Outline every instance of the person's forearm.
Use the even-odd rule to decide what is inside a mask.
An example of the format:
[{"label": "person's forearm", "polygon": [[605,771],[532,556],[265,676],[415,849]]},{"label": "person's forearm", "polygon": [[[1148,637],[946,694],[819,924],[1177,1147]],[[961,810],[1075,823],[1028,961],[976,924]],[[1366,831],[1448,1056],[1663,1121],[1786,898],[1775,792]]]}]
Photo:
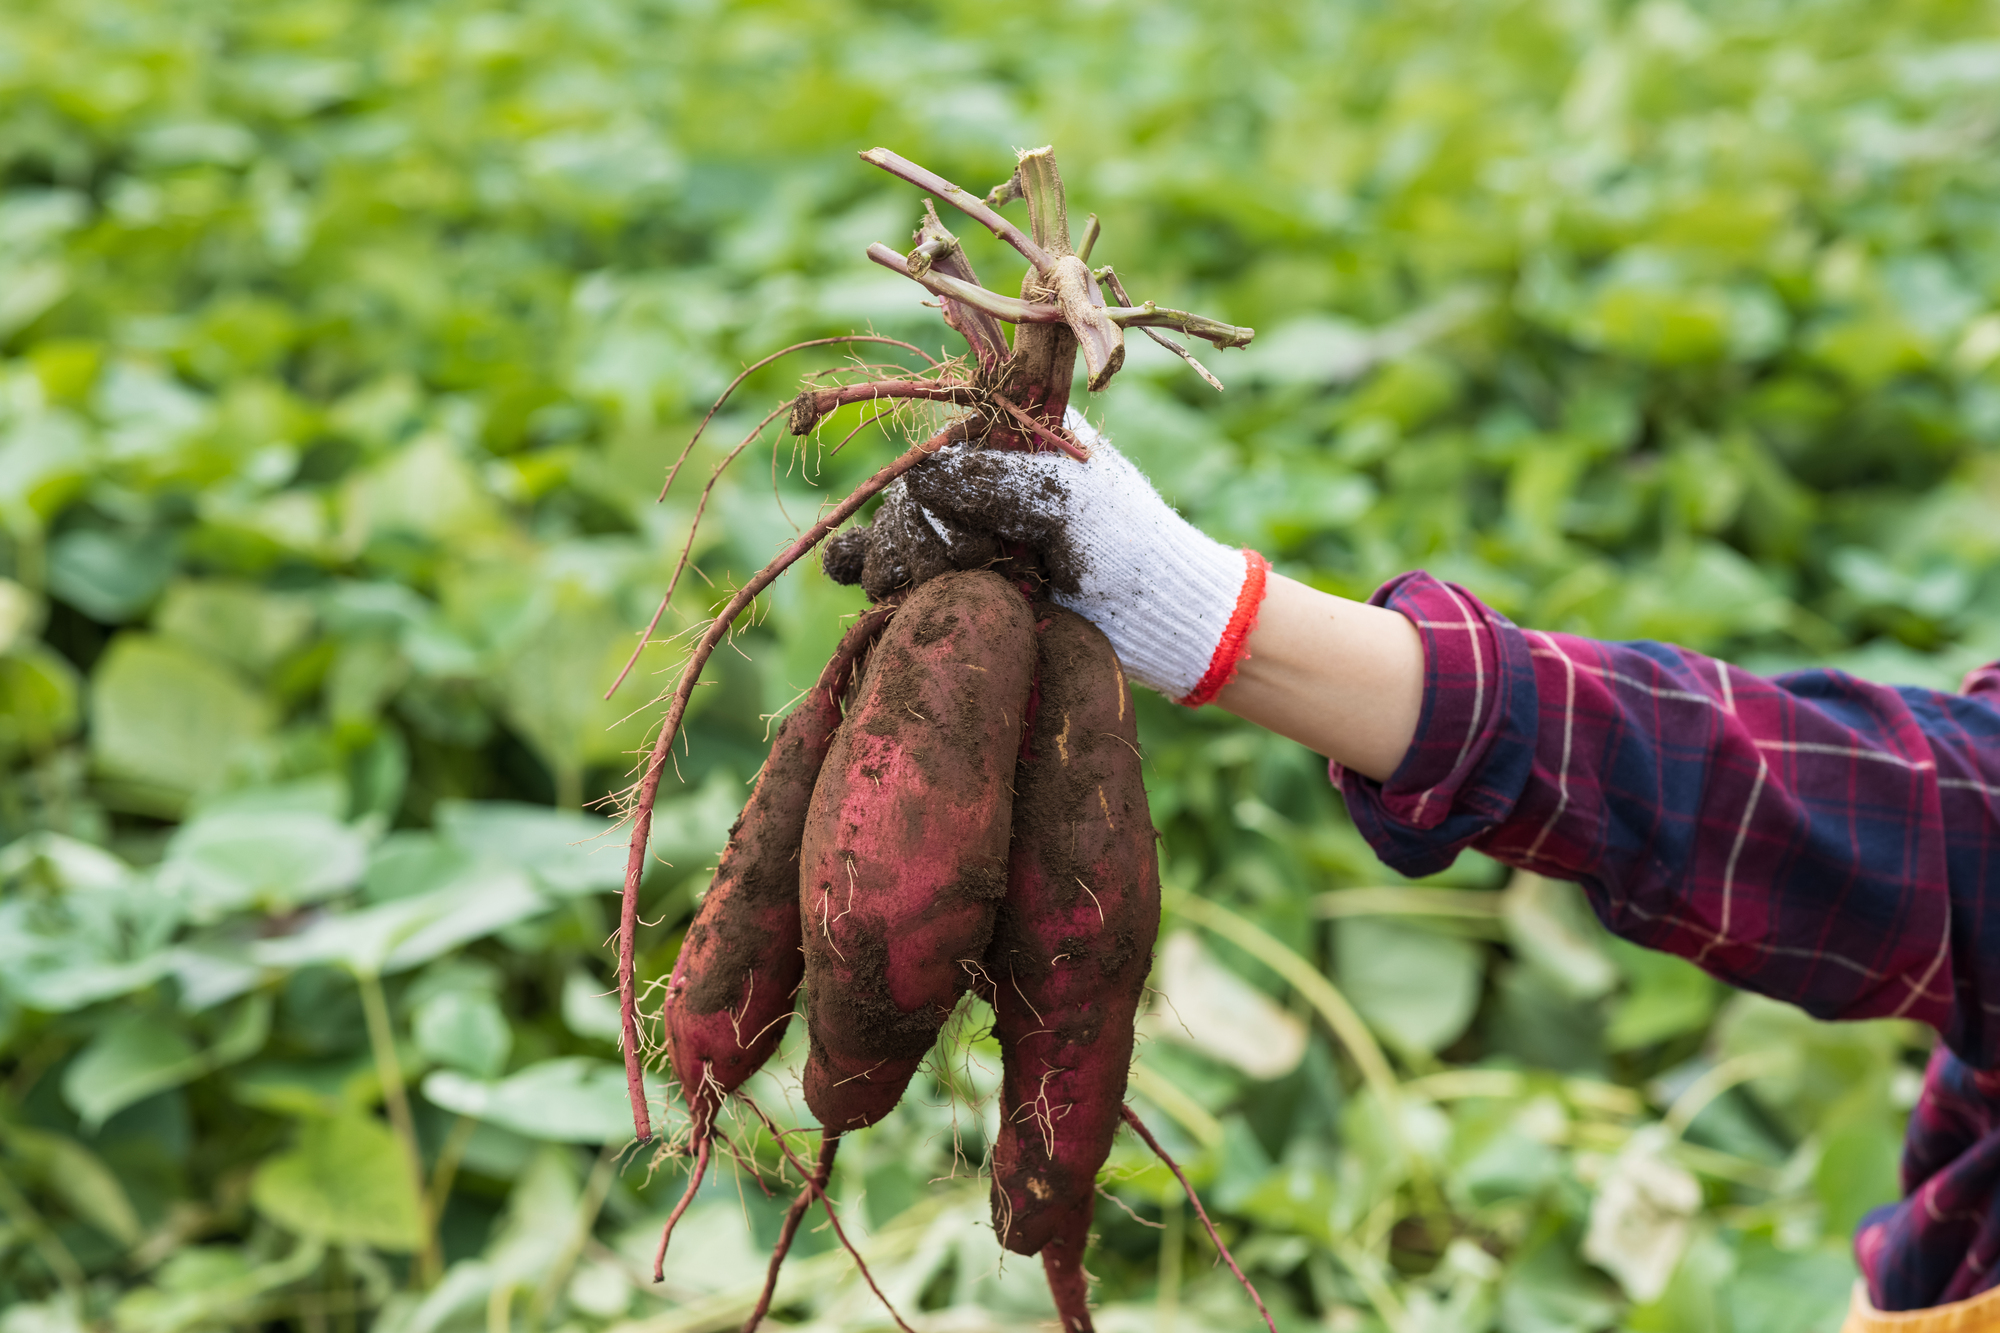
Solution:
[{"label": "person's forearm", "polygon": [[1425,661],[1417,629],[1400,613],[1334,596],[1273,573],[1236,677],[1214,700],[1223,709],[1296,741],[1358,773],[1383,782],[1396,770],[1414,737],[1422,705]]}]

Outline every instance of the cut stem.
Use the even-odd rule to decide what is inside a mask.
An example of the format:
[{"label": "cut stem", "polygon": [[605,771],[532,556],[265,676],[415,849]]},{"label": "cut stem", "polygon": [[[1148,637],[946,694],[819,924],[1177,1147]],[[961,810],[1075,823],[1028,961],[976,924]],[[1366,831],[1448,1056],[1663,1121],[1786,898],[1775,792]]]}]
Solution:
[{"label": "cut stem", "polygon": [[1016,179],[1029,208],[1032,232],[1035,242],[1057,260],[1073,254],[1068,227],[1065,193],[1051,145],[1022,152],[1018,156]]},{"label": "cut stem", "polygon": [[1174,328],[1209,342],[1218,348],[1247,347],[1254,340],[1255,328],[1235,326],[1199,314],[1161,306],[1149,301],[1134,306],[1106,308],[1106,316],[1121,328]]},{"label": "cut stem", "polygon": [[917,282],[940,297],[983,312],[997,319],[1016,324],[1029,323],[1063,323],[1061,308],[1053,303],[1031,302],[1001,294],[952,277],[933,268],[920,273],[913,269],[905,258],[889,247],[878,242],[869,246],[865,254],[873,262]]},{"label": "cut stem", "polygon": [[[932,200],[925,199],[925,216],[917,232],[918,246],[910,252],[909,263],[915,272],[939,271],[945,276],[980,288],[980,280],[957,238],[941,223]],[[947,324],[966,338],[983,375],[993,373],[1011,354],[1004,328],[991,315],[945,298],[940,307]]]},{"label": "cut stem", "polygon": [[905,159],[889,150],[878,147],[859,153],[862,159],[945,200],[1021,253],[1038,272],[1047,272],[1052,266],[1053,258],[1018,228],[995,212],[977,197],[932,172]]},{"label": "cut stem", "polygon": [[1189,1201],[1220,1256],[1249,1295],[1270,1332],[1277,1333],[1274,1322],[1254,1285],[1244,1274],[1208,1216],[1200,1199],[1179,1165],[1157,1140],[1128,1104],[1121,1108],[1122,1118],[1171,1171],[1181,1185]]},{"label": "cut stem", "polygon": [[[1213,374],[1180,343],[1152,328],[1142,329],[1153,341],[1186,361],[1204,381],[1220,392],[1224,390],[1222,382]],[[1107,264],[1094,274],[1098,281],[1106,286],[1124,307],[1132,304],[1115,270]],[[1095,237],[1096,217],[1092,214],[1090,227],[1086,231],[1085,245],[1079,253],[1086,258],[1092,241]]]},{"label": "cut stem", "polygon": [[964,434],[962,424],[955,423],[907,451],[871,477],[785,549],[731,598],[690,654],[652,748],[631,809],[633,828],[629,842],[619,930],[619,973],[622,1035],[629,1096],[637,1140],[644,1144],[653,1138],[646,1101],[637,1020],[634,967],[639,891],[645,868],[653,810],[666,762],[704,665],[738,616],[771,583],[896,478]]},{"label": "cut stem", "polygon": [[[867,257],[873,262],[911,279],[935,294],[985,312],[1004,321],[1017,324],[1066,324],[1062,306],[1051,302],[1031,302],[997,293],[949,278],[934,269],[920,277],[912,271],[905,257],[877,242],[868,248]],[[1223,348],[1248,346],[1254,340],[1255,328],[1235,326],[1198,314],[1160,306],[1150,301],[1136,306],[1106,307],[1102,312],[1105,318],[1121,328],[1175,328]]]},{"label": "cut stem", "polygon": [[788,1210],[769,1264],[765,1283],[756,1305],[742,1328],[742,1333],[754,1333],[770,1309],[781,1270],[802,1220],[815,1198],[823,1194],[828,1183],[839,1143],[838,1134],[823,1134],[816,1173],[804,1184]]}]

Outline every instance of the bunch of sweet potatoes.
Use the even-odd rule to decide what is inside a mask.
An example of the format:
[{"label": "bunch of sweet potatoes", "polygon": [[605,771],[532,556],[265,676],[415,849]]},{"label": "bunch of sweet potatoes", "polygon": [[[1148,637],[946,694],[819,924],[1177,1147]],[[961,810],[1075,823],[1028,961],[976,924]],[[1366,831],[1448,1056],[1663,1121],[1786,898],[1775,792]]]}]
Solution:
[{"label": "bunch of sweet potatoes", "polygon": [[[1068,1329],[1088,1328],[1081,1262],[1101,1169],[1120,1119],[1138,1009],[1160,912],[1157,864],[1127,686],[1106,638],[1075,614],[1029,599],[998,573],[944,573],[857,623],[805,702],[786,722],[684,945],[666,992],[667,1047],[704,1145],[721,1096],[739,1086],[775,1049],[803,971],[809,1048],[804,1087],[808,1106],[830,1136],[876,1123],[894,1107],[963,994],[974,990],[992,1005],[1005,1063],[999,1137],[993,1152],[994,1226],[1009,1250],[1042,1256]],[[866,655],[843,721],[837,715],[842,689]]]},{"label": "bunch of sweet potatoes", "polygon": [[[874,334],[810,341],[892,345],[925,360],[926,369],[829,384],[823,375],[769,414],[717,467],[716,476],[780,414],[802,436],[848,404],[879,404],[874,423],[899,401],[955,414],[818,519],[727,601],[691,651],[629,805],[632,824],[618,946],[628,1086],[639,1141],[652,1138],[633,965],[638,899],[656,790],[702,668],[737,617],[789,566],[820,545],[829,574],[864,586],[877,604],[851,628],[806,699],[785,722],[687,935],[665,991],[663,1040],[688,1108],[695,1168],[660,1242],[660,1258],[723,1133],[717,1116],[732,1093],[768,1127],[805,1184],[787,1215],[753,1327],[768,1308],[779,1265],[805,1211],[817,1200],[841,1231],[825,1189],[841,1134],[876,1123],[896,1105],[962,996],[972,991],[990,1004],[1004,1060],[999,1131],[991,1156],[994,1227],[1007,1249],[1041,1257],[1068,1333],[1090,1328],[1082,1263],[1100,1171],[1121,1118],[1157,1147],[1123,1102],[1137,1013],[1159,920],[1158,868],[1127,684],[1107,639],[1086,621],[1040,598],[1047,582],[1036,553],[977,540],[945,557],[903,539],[929,530],[886,503],[873,528],[831,535],[902,474],[946,446],[1089,452],[1062,424],[1079,353],[1095,390],[1123,364],[1123,329],[1140,329],[1222,387],[1163,327],[1228,347],[1247,345],[1254,331],[1128,298],[1116,273],[1086,265],[1099,229],[1093,216],[1073,247],[1061,179],[1050,149],[1021,153],[1014,175],[982,199],[881,148],[862,157],[970,216],[1029,262],[1019,299],[986,289],[929,201],[907,255],[873,245],[869,258],[925,286],[968,347],[967,358],[940,360],[912,344]],[[784,1131],[738,1090],[778,1047],[803,980],[808,1043],[804,1095],[824,1134],[816,1166],[800,1162]],[[994,211],[1014,199],[1027,201],[1030,233]],[[710,411],[711,418],[745,377],[783,352],[747,368]]]}]

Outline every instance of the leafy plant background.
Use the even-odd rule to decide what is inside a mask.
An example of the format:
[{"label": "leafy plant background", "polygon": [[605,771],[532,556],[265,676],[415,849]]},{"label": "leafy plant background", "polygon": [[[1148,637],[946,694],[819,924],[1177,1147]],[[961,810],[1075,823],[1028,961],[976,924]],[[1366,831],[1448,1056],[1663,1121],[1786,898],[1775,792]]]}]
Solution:
[{"label": "leafy plant background", "polygon": [[[734,369],[791,339],[869,327],[944,347],[942,325],[860,249],[907,233],[919,201],[851,156],[881,142],[982,189],[1026,146],[1050,141],[1135,291],[1259,327],[1256,347],[1212,359],[1231,389],[1218,397],[1144,342],[1093,411],[1198,523],[1349,596],[1418,565],[1463,581],[1527,625],[1679,641],[1765,669],[1829,661],[1878,678],[1945,686],[2000,650],[2000,251],[1994,6],[1967,2],[1486,0],[1282,4],[620,0],[17,0],[0,11],[0,826],[0,1330],[728,1328],[748,1309],[784,1200],[727,1174],[702,1194],[660,1288],[642,1274],[681,1167],[628,1159],[605,949],[622,852],[587,804],[620,786],[674,652],[656,647],[615,704],[598,700],[666,582],[693,488],[654,504],[665,460]],[[1146,699],[1139,705],[1171,905],[1134,1101],[1184,1162],[1287,1330],[1809,1330],[1836,1326],[1856,1216],[1893,1196],[1895,1149],[1928,1036],[1894,1025],[1825,1027],[1606,938],[1568,890],[1476,859],[1411,890],[1372,859],[1309,754],[1226,719]],[[844,1153],[836,1191],[888,1291],[925,1330],[1025,1329],[1050,1315],[1034,1262],[1000,1262],[976,1175],[998,1062],[971,1014],[945,1039],[932,1083]],[[775,714],[809,681],[857,596],[807,569],[784,579],[702,693],[646,881],[644,974],[662,976]],[[1092,1259],[1106,1329],[1247,1330],[1255,1320],[1157,1165],[1121,1141]],[[678,632],[884,454],[877,434],[836,455],[755,448],[722,487],[668,628]],[[883,1325],[828,1236],[807,1234],[780,1299],[786,1323]],[[761,373],[696,456],[705,465],[824,355]],[[780,1069],[760,1094],[803,1117]],[[990,283],[1016,270],[972,236]]]}]

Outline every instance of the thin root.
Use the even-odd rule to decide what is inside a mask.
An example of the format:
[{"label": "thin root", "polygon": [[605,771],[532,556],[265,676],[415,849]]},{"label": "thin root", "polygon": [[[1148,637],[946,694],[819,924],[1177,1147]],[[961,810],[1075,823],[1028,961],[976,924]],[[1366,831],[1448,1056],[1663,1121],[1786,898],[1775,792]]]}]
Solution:
[{"label": "thin root", "polygon": [[715,466],[699,497],[686,541],[668,587],[634,650],[603,697],[608,701],[620,687],[638,661],[669,605],[680,580],[690,563],[692,551],[707,504],[724,470],[753,442],[762,435],[773,419],[790,409],[791,401],[787,400],[759,421],[756,427]]},{"label": "thin root", "polygon": [[820,1201],[836,1237],[854,1260],[868,1286],[903,1333],[914,1333],[879,1287],[859,1252],[847,1236],[821,1180],[805,1168],[786,1142],[783,1133],[763,1110],[750,1098],[739,1093],[738,1097],[765,1125],[792,1166],[807,1182],[807,1189]]},{"label": "thin root", "polygon": [[1199,1197],[1178,1164],[1158,1141],[1128,1104],[1120,1108],[1122,1118],[1173,1173],[1182,1186],[1187,1197],[1218,1253],[1250,1297],[1271,1333],[1277,1333],[1275,1324],[1255,1287],[1240,1268],[1207,1214]]},{"label": "thin root", "polygon": [[712,1137],[705,1134],[700,1138],[695,1164],[685,1191],[664,1225],[656,1251],[652,1281],[659,1283],[664,1281],[664,1260],[671,1238],[676,1226],[695,1196],[707,1171],[711,1155]]},{"label": "thin root", "polygon": [[839,1141],[838,1135],[828,1133],[823,1136],[816,1172],[803,1186],[789,1208],[769,1264],[765,1283],[756,1306],[742,1328],[742,1333],[754,1333],[770,1309],[782,1267],[803,1217],[816,1197],[823,1194],[828,1183]]},{"label": "thin root", "polygon": [[709,423],[748,376],[793,352],[812,347],[845,343],[868,342],[894,345],[916,353],[934,367],[941,363],[915,345],[885,336],[870,334],[850,334],[842,336],[809,340],[793,344],[754,363],[739,373],[712,405],[670,468],[658,498],[663,501],[678,473]]}]

